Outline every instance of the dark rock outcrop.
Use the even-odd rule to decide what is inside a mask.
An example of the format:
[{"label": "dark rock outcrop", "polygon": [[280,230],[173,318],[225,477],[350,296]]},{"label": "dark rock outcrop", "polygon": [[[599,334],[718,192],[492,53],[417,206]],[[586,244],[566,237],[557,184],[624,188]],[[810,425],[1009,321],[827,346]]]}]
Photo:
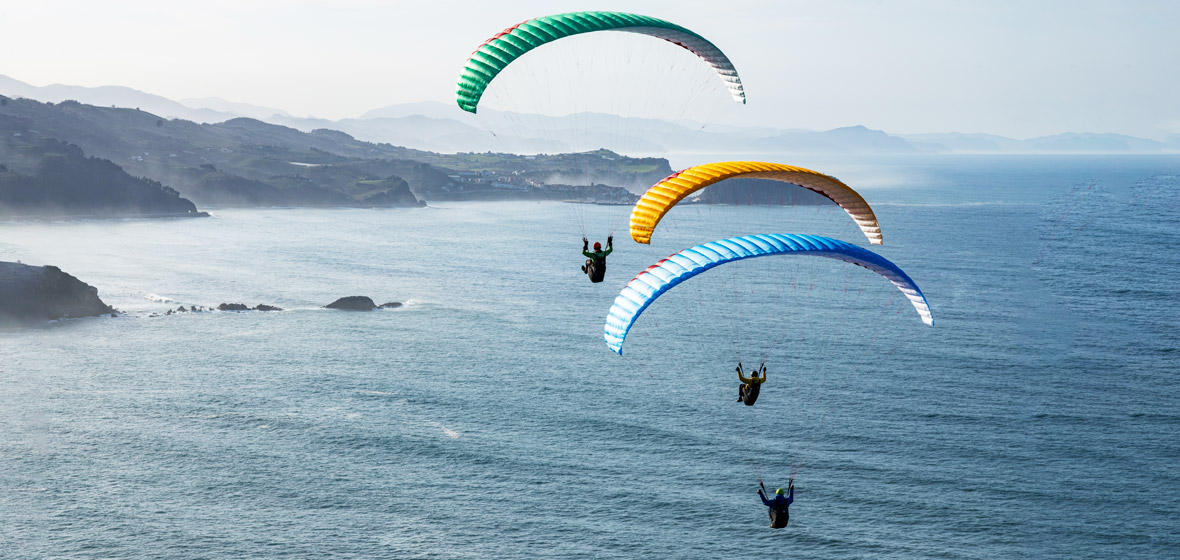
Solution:
[{"label": "dark rock outcrop", "polygon": [[354,311],[370,311],[378,307],[371,298],[364,296],[348,296],[339,299],[325,306],[326,308],[347,310]]},{"label": "dark rock outcrop", "polygon": [[[239,303],[221,303],[215,309],[219,311],[232,311],[236,312],[245,311],[282,311],[282,308],[265,304],[260,304],[254,307],[250,307],[245,304]],[[193,305],[190,309],[186,309],[182,305],[176,312],[183,312],[195,312],[206,311],[207,309],[201,306]],[[167,314],[171,314],[174,312],[169,310]]]},{"label": "dark rock outcrop", "polygon": [[54,266],[31,266],[18,263],[0,262],[0,324],[13,324],[37,322],[66,318],[85,317],[113,313],[114,309],[104,303],[98,296],[97,288],[88,285]]},{"label": "dark rock outcrop", "polygon": [[386,309],[400,308],[404,304],[400,302],[388,302],[380,305],[381,308]]}]

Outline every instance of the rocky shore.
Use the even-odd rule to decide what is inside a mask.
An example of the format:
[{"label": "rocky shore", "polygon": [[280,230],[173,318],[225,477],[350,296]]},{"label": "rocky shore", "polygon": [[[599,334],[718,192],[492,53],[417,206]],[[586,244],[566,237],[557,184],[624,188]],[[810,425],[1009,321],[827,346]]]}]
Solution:
[{"label": "rocky shore", "polygon": [[[54,266],[32,266],[20,263],[0,261],[0,327],[17,327],[65,318],[76,318],[121,313],[104,303],[98,296],[98,290]],[[217,311],[230,312],[256,311],[265,312],[283,311],[280,307],[261,303],[252,307],[242,303],[222,303],[214,307],[195,305],[151,313],[150,317],[155,317],[185,313],[196,313]],[[368,296],[347,296],[323,307],[351,311],[367,311],[401,308],[403,303],[394,301],[378,305]]]}]

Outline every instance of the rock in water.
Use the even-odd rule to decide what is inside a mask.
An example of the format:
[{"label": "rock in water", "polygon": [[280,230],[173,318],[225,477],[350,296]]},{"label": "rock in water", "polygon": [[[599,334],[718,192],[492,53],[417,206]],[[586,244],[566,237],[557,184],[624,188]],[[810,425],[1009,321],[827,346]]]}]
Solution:
[{"label": "rock in water", "polygon": [[244,304],[236,303],[221,303],[217,308],[218,310],[223,311],[247,311],[251,309]]},{"label": "rock in water", "polygon": [[282,311],[283,309],[279,307],[263,304],[258,304],[253,310],[260,311]]},{"label": "rock in water", "polygon": [[347,296],[339,299],[325,306],[327,308],[347,310],[358,311],[371,311],[377,307],[371,298],[364,296]]},{"label": "rock in water", "polygon": [[402,307],[400,306],[404,305],[400,302],[387,302],[389,303],[385,303],[380,306],[382,308],[390,309]]},{"label": "rock in water", "polygon": [[0,323],[21,323],[45,321],[66,318],[86,317],[111,313],[115,310],[104,303],[98,296],[97,288],[88,285],[54,266],[31,266],[18,263],[0,262]]}]

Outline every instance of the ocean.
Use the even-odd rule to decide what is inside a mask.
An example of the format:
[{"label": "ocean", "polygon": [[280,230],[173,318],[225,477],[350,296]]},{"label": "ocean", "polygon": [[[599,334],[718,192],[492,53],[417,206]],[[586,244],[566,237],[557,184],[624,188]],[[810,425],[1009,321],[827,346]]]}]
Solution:
[{"label": "ocean", "polygon": [[[602,323],[617,292],[643,268],[689,245],[746,233],[812,233],[868,246],[846,216],[830,207],[685,207],[670,214],[647,247],[626,238],[626,208],[545,202],[437,203],[421,209],[216,209],[205,219],[0,223],[0,260],[55,265],[93,286],[122,316],[61,321],[0,334],[0,556],[11,558],[954,558],[1160,558],[1180,556],[1180,211],[1180,156],[942,156],[791,160],[838,177],[862,192],[881,220],[886,245],[870,247],[903,268],[925,292],[936,322],[928,328],[884,279],[846,264],[791,257],[757,259],[690,280],[655,302],[636,323],[621,358],[606,348]],[[582,234],[600,242],[612,228],[617,237],[604,284],[590,284],[579,270]],[[788,529],[772,530],[755,489],[782,487],[793,473],[797,489]],[[768,381],[752,409],[736,403],[736,360],[768,366]],[[405,303],[401,308],[362,313],[321,308],[349,294]],[[222,302],[278,305],[283,312],[164,313],[181,305],[215,306]]]}]

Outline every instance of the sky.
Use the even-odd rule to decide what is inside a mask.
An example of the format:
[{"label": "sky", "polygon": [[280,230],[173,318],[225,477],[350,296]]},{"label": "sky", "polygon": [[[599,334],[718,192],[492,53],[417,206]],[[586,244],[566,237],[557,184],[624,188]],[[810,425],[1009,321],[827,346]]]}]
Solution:
[{"label": "sky", "polygon": [[381,106],[421,101],[453,103],[455,79],[469,53],[492,34],[531,17],[580,10],[616,10],[644,14],[675,22],[711,40],[730,57],[740,74],[750,102],[732,115],[734,124],[820,130],[859,124],[892,133],[975,132],[1025,138],[1068,132],[1118,133],[1156,139],[1180,132],[1180,32],[1180,2],[1121,0],[955,2],[930,0],[870,1],[821,0],[787,1],[530,1],[222,0],[178,2],[129,0],[2,2],[0,10],[0,74],[38,86],[56,83],[86,86],[121,85],[175,99],[210,97],[277,108],[295,115],[336,119],[354,117]]}]

